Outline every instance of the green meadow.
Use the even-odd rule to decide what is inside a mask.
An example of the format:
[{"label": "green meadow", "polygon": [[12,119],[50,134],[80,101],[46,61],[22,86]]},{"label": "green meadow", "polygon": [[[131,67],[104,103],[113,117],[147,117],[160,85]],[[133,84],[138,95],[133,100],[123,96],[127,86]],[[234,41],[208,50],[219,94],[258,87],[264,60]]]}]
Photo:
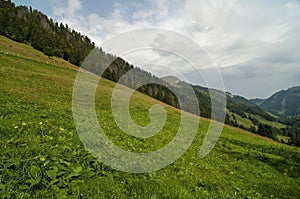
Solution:
[{"label": "green meadow", "polygon": [[[1,155],[0,168],[0,198],[153,198],[266,198],[300,198],[300,149],[282,144],[237,128],[225,126],[216,146],[207,156],[201,159],[197,156],[209,124],[209,120],[190,115],[191,120],[200,121],[196,137],[187,152],[173,163],[163,169],[147,173],[135,174],[114,170],[95,159],[83,145],[76,131],[72,113],[72,94],[74,81],[77,73],[77,68],[69,63],[59,59],[46,56],[27,45],[14,42],[0,36],[0,151]],[[134,121],[138,124],[144,126],[150,123],[149,108],[156,103],[163,106],[167,113],[166,123],[162,130],[154,136],[146,139],[136,138],[125,134],[118,128],[111,111],[111,97],[115,84],[108,80],[102,79],[97,88],[95,101],[97,117],[103,130],[115,145],[125,150],[136,152],[147,152],[157,150],[169,143],[178,131],[180,120],[180,111],[163,103],[137,92],[130,98],[130,113]],[[124,92],[130,90],[124,87]]]}]

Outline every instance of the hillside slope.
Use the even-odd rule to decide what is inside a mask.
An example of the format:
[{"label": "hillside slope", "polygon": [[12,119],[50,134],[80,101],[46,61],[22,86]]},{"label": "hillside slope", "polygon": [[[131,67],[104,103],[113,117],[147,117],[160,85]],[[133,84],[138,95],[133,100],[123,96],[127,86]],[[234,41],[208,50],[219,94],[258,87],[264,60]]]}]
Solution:
[{"label": "hillside slope", "polygon": [[250,99],[251,102],[257,105],[259,105],[263,103],[264,99],[256,98],[254,99]]},{"label": "hillside slope", "polygon": [[260,106],[270,112],[279,116],[290,116],[300,114],[300,86],[296,87],[294,87],[289,89],[280,91],[276,93],[264,101]]},{"label": "hillside slope", "polygon": [[[277,137],[283,133],[279,131],[287,126],[276,120],[276,118],[265,110],[261,108],[257,105],[249,100],[241,96],[234,95],[226,91],[226,114],[225,123],[233,126],[242,128],[257,134],[265,136],[280,141]],[[200,111],[202,117],[211,118],[211,99],[215,99],[216,102],[222,104],[224,97],[224,93],[221,91],[216,89],[203,87],[198,85],[192,85],[186,82],[181,81],[177,78],[173,77],[165,77],[163,79],[179,90],[184,90],[190,87],[192,87],[197,97],[199,103]],[[218,122],[222,118],[222,114],[220,114],[215,118]],[[219,113],[223,113],[222,109]]]},{"label": "hillside slope", "polygon": [[[8,46],[10,52],[0,51],[0,151],[1,155],[0,168],[0,198],[34,198],[38,197],[49,198],[108,198],[248,198],[297,198],[300,194],[300,149],[280,144],[268,139],[234,128],[226,126],[216,146],[209,155],[202,159],[198,159],[198,152],[209,123],[208,119],[200,119],[200,123],[197,136],[190,148],[185,154],[172,164],[163,169],[149,173],[141,174],[132,174],[113,170],[96,160],[83,146],[76,131],[72,114],[72,95],[74,80],[77,72],[76,68],[61,60],[51,60],[28,46],[16,43],[1,37],[1,46]],[[167,111],[167,122],[163,129],[156,135],[148,139],[137,139],[131,136],[126,136],[118,127],[114,121],[110,106],[110,99],[115,83],[102,79],[97,89],[96,98],[96,110],[99,122],[107,136],[117,145],[129,151],[142,152],[157,150],[173,139],[179,127],[180,112],[176,109],[135,91],[130,103],[131,113],[134,120],[141,125],[147,125],[149,121],[148,111],[152,104],[161,104]]]}]

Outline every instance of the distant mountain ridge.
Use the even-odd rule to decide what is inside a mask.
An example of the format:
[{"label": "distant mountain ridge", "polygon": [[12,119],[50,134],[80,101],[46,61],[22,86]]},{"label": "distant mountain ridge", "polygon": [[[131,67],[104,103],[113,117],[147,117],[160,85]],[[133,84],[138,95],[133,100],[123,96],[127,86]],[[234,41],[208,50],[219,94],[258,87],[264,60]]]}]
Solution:
[{"label": "distant mountain ridge", "polygon": [[260,105],[264,102],[265,99],[257,98],[253,99],[248,100],[255,104],[259,106]]},{"label": "distant mountain ridge", "polygon": [[272,95],[272,96],[265,100],[260,104],[260,107],[268,111],[273,114],[280,116],[291,116],[300,114],[300,86],[296,86],[298,87],[293,87],[286,90],[282,90]]},{"label": "distant mountain ridge", "polygon": [[176,84],[181,80],[175,76],[165,76],[167,77],[162,77],[161,79],[173,86],[174,86],[178,85]]},{"label": "distant mountain ridge", "polygon": [[[226,97],[227,103],[226,107],[229,113],[233,113],[238,115],[243,118],[247,118],[249,114],[253,115],[257,115],[262,117],[269,121],[273,121],[276,119],[266,111],[254,103],[247,99],[241,96],[231,94],[230,92],[226,92]],[[218,96],[222,94],[222,91],[216,89],[208,88],[197,85],[193,85],[179,79],[179,78],[171,76],[167,76],[167,77],[160,78],[167,82],[171,85],[178,88],[183,90],[187,87],[192,86],[197,97],[199,101],[201,116],[205,117],[210,118],[211,110],[210,112],[211,106],[211,99],[210,92],[214,93],[214,97],[218,99]],[[232,125],[232,122],[229,121],[231,117],[228,117],[226,123]],[[220,97],[219,101],[224,98]]]}]

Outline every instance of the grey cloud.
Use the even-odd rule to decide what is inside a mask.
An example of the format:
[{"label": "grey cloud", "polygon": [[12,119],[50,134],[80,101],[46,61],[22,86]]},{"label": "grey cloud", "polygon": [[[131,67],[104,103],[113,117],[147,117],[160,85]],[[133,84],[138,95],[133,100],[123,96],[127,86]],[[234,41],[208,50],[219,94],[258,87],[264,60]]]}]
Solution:
[{"label": "grey cloud", "polygon": [[240,94],[244,96],[249,98],[262,97],[269,97],[272,93],[284,88],[287,88],[291,86],[299,85],[300,75],[299,65],[295,64],[291,65],[287,68],[280,64],[273,65],[271,64],[260,65],[254,62],[239,66],[235,66],[221,69],[221,73],[227,89],[232,92],[236,94]]},{"label": "grey cloud", "polygon": [[[66,16],[62,19],[66,22],[71,22],[72,26],[93,38],[100,40],[128,30],[144,27],[154,26],[174,30],[186,35],[201,45],[205,46],[209,54],[217,65],[224,68],[220,69],[227,89],[236,94],[240,94],[249,97],[265,97],[275,91],[299,83],[300,52],[299,48],[300,44],[299,34],[300,30],[300,4],[298,0],[271,0],[263,1],[259,0],[245,1],[232,0],[228,1],[200,0],[174,1],[148,1],[140,3],[144,5],[134,9],[130,4],[121,6],[115,6],[112,14],[100,17],[95,14],[89,23],[86,16],[71,14],[83,8],[75,4],[66,12]],[[157,36],[153,41],[152,47],[167,46],[171,49],[183,50],[183,54],[188,54],[200,63],[198,67],[204,70],[205,66],[212,67],[205,58],[205,54],[198,54],[190,50],[188,46],[181,41],[171,42],[173,38]],[[190,82],[203,84],[200,77],[194,74],[194,68],[189,68],[168,52],[159,50],[153,50],[153,59],[148,57],[144,59],[157,61],[161,58],[169,61],[167,65],[172,65],[180,72],[190,77]],[[133,56],[131,62],[135,64]],[[72,0],[78,3],[80,0]],[[95,28],[95,24],[101,24]]]}]

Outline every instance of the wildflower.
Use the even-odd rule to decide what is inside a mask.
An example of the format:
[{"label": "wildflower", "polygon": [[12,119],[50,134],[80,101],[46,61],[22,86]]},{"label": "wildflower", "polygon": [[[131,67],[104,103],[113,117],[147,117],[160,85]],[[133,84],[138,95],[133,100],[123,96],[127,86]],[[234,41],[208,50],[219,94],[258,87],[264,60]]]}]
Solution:
[{"label": "wildflower", "polygon": [[42,157],[41,155],[40,160],[44,162],[46,159],[43,155]]}]

